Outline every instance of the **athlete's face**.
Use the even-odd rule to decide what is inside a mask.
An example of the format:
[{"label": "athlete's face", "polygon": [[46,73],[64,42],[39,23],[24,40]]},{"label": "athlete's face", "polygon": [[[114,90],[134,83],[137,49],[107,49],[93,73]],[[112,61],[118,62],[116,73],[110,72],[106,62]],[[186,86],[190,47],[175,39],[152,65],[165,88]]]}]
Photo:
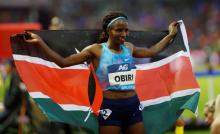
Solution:
[{"label": "athlete's face", "polygon": [[127,36],[129,31],[128,29],[128,25],[127,21],[123,20],[118,20],[114,22],[111,26],[108,31],[109,33],[109,37],[111,41],[117,44],[123,44],[125,42],[126,36]]}]

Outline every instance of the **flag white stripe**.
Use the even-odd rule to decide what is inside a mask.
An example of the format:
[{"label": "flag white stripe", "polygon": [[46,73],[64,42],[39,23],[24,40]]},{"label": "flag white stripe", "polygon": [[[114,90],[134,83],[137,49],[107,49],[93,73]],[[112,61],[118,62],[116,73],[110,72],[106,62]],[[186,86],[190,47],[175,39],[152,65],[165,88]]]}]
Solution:
[{"label": "flag white stripe", "polygon": [[[173,93],[169,96],[165,96],[157,98],[144,101],[141,101],[142,106],[145,107],[146,107],[159,104],[166,102],[179,97],[183,97],[186,96],[191,95],[197,92],[200,92],[200,89],[199,88],[195,88],[193,89],[189,89],[178,91],[177,91]],[[77,110],[84,111],[89,111],[90,107],[77,105],[73,104],[57,104],[64,109],[66,111],[79,111]],[[30,92],[30,96],[35,99],[40,98],[46,98],[46,99],[50,98],[50,97],[40,92]]]},{"label": "flag white stripe", "polygon": [[29,92],[30,96],[33,98],[50,98],[50,97],[40,92]]},{"label": "flag white stripe", "polygon": [[72,66],[62,68],[58,66],[58,65],[53,62],[48,61],[37,57],[35,57],[24,55],[13,54],[14,61],[15,60],[20,61],[24,61],[29,62],[34,64],[38,64],[46,66],[51,68],[62,69],[89,69],[88,66],[87,66],[84,64],[80,64]]},{"label": "flag white stripe", "polygon": [[185,46],[190,59],[191,64],[192,63],[192,59],[190,55],[190,50],[188,40],[187,33],[185,27],[185,26],[182,20],[177,21],[179,22],[180,26],[180,28],[182,35],[184,43],[184,47]]},{"label": "flag white stripe", "polygon": [[167,64],[173,61],[178,58],[183,56],[188,57],[189,57],[188,53],[187,53],[183,51],[180,51],[170,56],[159,61],[154,62],[150,63],[142,64],[137,64],[136,66],[138,71],[139,70],[146,70],[156,68]]},{"label": "flag white stripe", "polygon": [[180,28],[182,35],[184,43],[184,45],[186,48],[187,52],[191,52],[189,51],[190,49],[189,48],[187,35],[186,31],[185,26],[182,20],[179,20],[178,23],[180,24]]},{"label": "flag white stripe", "polygon": [[[78,105],[72,104],[58,104],[63,110],[68,111],[89,111],[90,107]],[[50,99],[50,97],[41,92],[29,92],[30,96],[34,99],[41,99],[39,98],[44,99]]]},{"label": "flag white stripe", "polygon": [[192,89],[188,89],[174,92],[169,96],[165,96],[157,98],[144,101],[141,101],[141,103],[143,106],[144,107],[148,107],[148,106],[160,104],[171,100],[172,99],[186,96],[191,95],[197,92],[200,92],[200,89],[199,88],[196,88]]},{"label": "flag white stripe", "polygon": [[66,111],[89,111],[90,109],[90,107],[83,106],[71,104],[60,104],[58,105],[62,107],[62,109],[64,109]]}]

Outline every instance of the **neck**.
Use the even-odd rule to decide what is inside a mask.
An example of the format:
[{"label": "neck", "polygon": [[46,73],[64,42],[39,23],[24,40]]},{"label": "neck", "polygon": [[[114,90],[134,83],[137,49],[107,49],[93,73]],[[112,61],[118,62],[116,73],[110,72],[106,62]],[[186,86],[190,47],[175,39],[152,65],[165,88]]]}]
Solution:
[{"label": "neck", "polygon": [[107,43],[108,48],[116,51],[121,51],[120,44],[112,42],[111,40],[108,40]]}]

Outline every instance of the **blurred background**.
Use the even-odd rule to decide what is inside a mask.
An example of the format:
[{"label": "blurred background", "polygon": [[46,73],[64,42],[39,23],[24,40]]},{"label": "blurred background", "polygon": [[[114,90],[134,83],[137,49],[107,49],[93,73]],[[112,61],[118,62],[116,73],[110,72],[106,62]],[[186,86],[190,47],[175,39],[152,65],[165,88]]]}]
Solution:
[{"label": "blurred background", "polygon": [[[185,24],[188,36],[189,44],[191,51],[193,69],[201,89],[201,95],[198,108],[198,116],[196,117],[191,113],[186,111],[181,118],[185,124],[185,133],[188,134],[209,134],[209,125],[204,120],[203,110],[206,102],[215,98],[220,92],[220,0],[186,0],[182,1],[174,0],[113,0],[109,1],[105,0],[36,0],[1,0],[0,3],[0,59],[0,110],[2,114],[6,110],[4,102],[7,94],[12,82],[13,63],[10,62],[11,51],[9,47],[9,36],[14,33],[22,32],[25,28],[32,29],[45,29],[56,30],[65,29],[69,30],[76,29],[101,29],[102,18],[108,13],[112,11],[121,11],[128,15],[130,29],[143,31],[150,30],[166,30],[169,23],[175,20],[183,20]],[[75,126],[70,126],[66,124],[52,123],[48,123],[45,117],[31,101],[30,97],[20,97],[20,107],[17,109],[22,109],[22,105],[25,99],[29,102],[30,101],[33,112],[29,115],[24,115],[28,118],[16,118],[18,123],[21,119],[24,126],[16,127],[12,127],[10,122],[5,125],[1,122],[0,132],[6,129],[11,133],[20,131],[23,133],[36,133],[40,126],[43,128],[48,125],[48,129],[56,125],[58,130],[52,132],[52,129],[40,133],[86,133],[86,131],[79,127]],[[25,90],[20,86],[21,91],[20,95],[26,95]],[[168,133],[174,133],[174,128],[172,128]],[[15,114],[15,118],[17,116],[24,117],[19,112],[19,115]],[[25,24],[32,24],[30,25],[23,25]],[[28,111],[27,106],[26,107],[26,111]]]}]

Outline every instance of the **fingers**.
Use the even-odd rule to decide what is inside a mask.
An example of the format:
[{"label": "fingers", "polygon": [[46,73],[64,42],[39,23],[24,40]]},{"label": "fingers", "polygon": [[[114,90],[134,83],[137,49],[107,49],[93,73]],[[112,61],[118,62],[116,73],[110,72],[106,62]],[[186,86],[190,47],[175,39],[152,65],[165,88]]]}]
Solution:
[{"label": "fingers", "polygon": [[180,24],[176,21],[174,21],[169,25],[174,26],[178,26]]},{"label": "fingers", "polygon": [[25,31],[25,39],[28,40],[34,38],[34,33],[27,31]]},{"label": "fingers", "polygon": [[24,34],[17,34],[11,37],[16,37],[17,40],[21,42],[24,42]]},{"label": "fingers", "polygon": [[30,40],[25,40],[25,42],[30,43],[37,43],[39,41],[36,39],[32,39]]},{"label": "fingers", "polygon": [[37,35],[34,33],[27,31],[25,31],[24,34],[24,41],[27,43],[34,44],[39,42],[39,38],[38,35]]},{"label": "fingers", "polygon": [[173,25],[176,26],[180,25],[179,24],[179,22],[177,22]]},{"label": "fingers", "polygon": [[172,21],[174,22],[170,23],[169,28],[169,33],[171,36],[175,36],[178,30],[177,27],[179,24],[177,21]]},{"label": "fingers", "polygon": [[178,28],[176,27],[180,24],[176,21],[172,21],[174,22],[170,23],[169,28],[169,30],[173,30]]}]

